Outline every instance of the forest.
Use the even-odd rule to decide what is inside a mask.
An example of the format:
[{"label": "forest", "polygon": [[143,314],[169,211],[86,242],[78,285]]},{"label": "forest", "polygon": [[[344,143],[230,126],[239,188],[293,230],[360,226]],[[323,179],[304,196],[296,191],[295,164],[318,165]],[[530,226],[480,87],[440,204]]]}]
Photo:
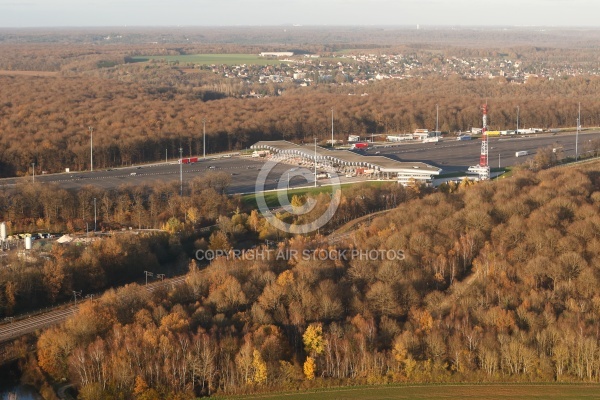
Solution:
[{"label": "forest", "polygon": [[[404,257],[391,260],[347,259],[217,259],[205,267],[191,260],[185,285],[151,294],[135,284],[112,290],[94,302],[86,302],[77,316],[40,334],[35,356],[27,358],[26,378],[41,387],[45,379],[74,381],[82,398],[191,398],[215,394],[234,394],[342,385],[414,382],[596,382],[600,381],[599,308],[600,258],[600,178],[597,161],[579,167],[554,168],[538,172],[523,170],[511,177],[494,182],[446,187],[435,193],[408,198],[387,214],[355,230],[350,241],[332,244],[317,237],[293,237],[278,246],[282,249],[311,250],[402,250]],[[218,246],[225,249],[230,245],[221,240]]]},{"label": "forest", "polygon": [[[553,168],[563,155],[541,148],[528,167],[516,168],[511,176],[491,182],[443,185],[436,191],[417,185],[359,185],[343,191],[339,208],[326,232],[311,236],[284,236],[239,197],[225,196],[230,174],[210,173],[186,183],[182,196],[176,183],[101,189],[90,186],[74,192],[21,179],[0,188],[0,219],[7,222],[9,233],[36,232],[84,234],[94,222],[94,200],[97,204],[98,234],[113,233],[83,246],[36,244],[37,258],[19,257],[14,253],[0,259],[0,316],[4,318],[72,299],[74,291],[96,296],[81,300],[79,312],[65,322],[16,341],[22,382],[35,386],[45,398],[56,399],[53,384],[70,382],[81,399],[177,399],[389,383],[600,382],[600,177],[598,161]],[[0,30],[0,177],[29,175],[34,162],[36,174],[89,169],[90,127],[94,135],[95,169],[164,160],[165,149],[170,159],[202,153],[202,129],[206,127],[208,153],[243,150],[258,140],[324,141],[330,138],[332,108],[337,140],[350,134],[401,133],[434,128],[438,106],[441,131],[450,134],[481,126],[481,104],[489,104],[489,128],[495,130],[514,129],[518,106],[520,128],[574,128],[580,103],[583,128],[600,126],[598,31],[571,29],[508,29],[308,28],[241,28],[213,28],[21,30]],[[349,85],[337,70],[332,81],[302,87],[285,82],[252,83],[226,76],[224,69],[164,62],[132,63],[131,56],[241,53],[286,50],[310,53],[402,53],[432,69],[428,75]],[[521,82],[500,76],[472,78],[435,72],[451,57],[510,59],[539,68],[571,72],[549,77],[531,75]],[[184,284],[147,291],[142,284],[144,270],[168,274],[186,273]],[[336,242],[323,235],[360,215],[384,208],[392,209],[353,228],[350,237]],[[299,225],[325,209],[330,197],[321,192],[312,213],[296,218],[282,212],[278,217]],[[196,257],[203,252],[245,250],[249,257],[219,257],[209,262]],[[273,251],[288,254],[374,254],[378,257],[272,257]],[[307,196],[296,196],[291,203],[303,204]]]},{"label": "forest", "polygon": [[[265,32],[258,29],[243,43],[217,39],[236,34],[212,30],[203,33],[204,40],[180,42],[177,35],[144,31],[135,32],[136,41],[156,33],[161,37],[160,44],[117,42],[106,43],[105,37],[118,38],[115,32],[70,31],[66,33],[38,31],[0,32],[0,111],[0,177],[32,174],[31,165],[35,163],[36,173],[89,169],[90,127],[94,131],[95,167],[104,168],[162,160],[166,150],[170,159],[178,158],[181,146],[186,156],[203,153],[202,133],[205,126],[207,136],[206,153],[245,149],[259,140],[282,139],[298,142],[329,138],[330,108],[335,110],[335,136],[344,140],[349,134],[402,133],[435,126],[437,104],[441,131],[451,133],[481,126],[480,105],[487,102],[490,108],[489,123],[493,130],[514,129],[516,122],[516,107],[520,106],[520,126],[548,129],[576,126],[578,102],[582,104],[582,127],[600,127],[600,104],[597,98],[600,80],[593,72],[597,70],[597,57],[593,46],[594,32],[575,34],[569,31],[554,31],[539,37],[529,32],[481,33],[479,44],[458,47],[457,42],[468,40],[471,31],[450,32],[435,30],[420,34],[402,29],[394,42],[394,31],[377,31],[372,36],[377,43],[364,43],[356,39],[365,34],[362,30],[343,29],[334,35],[326,29],[308,46],[275,34],[271,42],[259,40]],[[302,87],[285,82],[249,82],[224,75],[218,66],[201,68],[170,63],[128,63],[131,56],[209,53],[239,53],[256,54],[260,51],[281,50],[281,42],[299,52],[341,52],[403,53],[431,68],[427,76],[385,81],[373,80],[365,85],[349,85],[342,80]],[[488,57],[499,62],[507,58],[527,64],[532,71],[556,68],[571,72],[552,79],[532,76],[524,83],[517,83],[500,76],[475,78],[436,73],[442,61],[453,57]],[[326,68],[335,77],[342,76],[334,62]],[[332,46],[329,40],[343,33],[347,39]],[[532,37],[548,46],[532,46]],[[502,46],[494,41],[502,36],[508,41]],[[244,98],[254,93],[262,98]]]},{"label": "forest", "polygon": [[[141,280],[144,269],[166,274],[167,278],[187,271],[186,259],[194,257],[195,251],[231,247],[242,250],[269,240],[283,240],[287,235],[279,232],[261,217],[254,204],[246,204],[238,196],[230,197],[224,194],[231,179],[229,174],[218,172],[197,177],[184,185],[184,195],[180,196],[178,183],[147,186],[124,186],[110,191],[91,186],[73,192],[51,186],[20,182],[15,189],[0,195],[0,219],[6,221],[7,234],[51,232],[58,236],[64,234],[95,239],[90,243],[82,245],[71,244],[61,245],[52,240],[35,240],[32,257],[25,259],[15,250],[15,246],[0,259],[0,318],[16,316],[30,311],[71,300],[73,291],[81,291],[89,295],[113,287]],[[321,232],[330,231],[357,217],[375,210],[392,207],[411,198],[424,195],[427,191],[416,186],[407,190],[393,183],[382,185],[356,185],[343,190],[338,211]],[[313,211],[295,220],[292,215],[282,212],[276,215],[288,223],[301,223],[312,220],[329,205],[329,195],[322,193],[314,198],[318,205]],[[294,203],[304,202],[306,196],[296,196],[291,199]],[[96,233],[92,233],[96,221]]]}]

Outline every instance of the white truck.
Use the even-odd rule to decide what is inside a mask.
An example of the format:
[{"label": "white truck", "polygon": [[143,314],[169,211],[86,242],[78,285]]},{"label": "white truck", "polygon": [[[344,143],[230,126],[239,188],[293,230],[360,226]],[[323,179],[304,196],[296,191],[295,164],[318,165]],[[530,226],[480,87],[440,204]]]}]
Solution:
[{"label": "white truck", "polygon": [[518,151],[515,153],[515,157],[519,157],[526,156],[530,153],[527,151]]}]

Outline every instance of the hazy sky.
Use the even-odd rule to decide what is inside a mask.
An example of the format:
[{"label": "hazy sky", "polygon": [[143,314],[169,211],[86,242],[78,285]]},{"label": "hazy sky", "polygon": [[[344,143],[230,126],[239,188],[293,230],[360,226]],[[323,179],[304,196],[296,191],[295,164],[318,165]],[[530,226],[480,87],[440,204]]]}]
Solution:
[{"label": "hazy sky", "polygon": [[562,26],[600,26],[600,0],[498,0],[494,1],[474,0],[155,0],[0,0],[0,27],[100,26],[164,26],[267,25],[295,24],[310,25],[440,25],[525,25]]}]

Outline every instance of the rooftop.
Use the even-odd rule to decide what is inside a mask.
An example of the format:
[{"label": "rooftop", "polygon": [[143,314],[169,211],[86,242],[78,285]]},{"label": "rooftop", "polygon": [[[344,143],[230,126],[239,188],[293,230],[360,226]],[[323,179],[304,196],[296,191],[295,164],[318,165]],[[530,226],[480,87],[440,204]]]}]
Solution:
[{"label": "rooftop", "polygon": [[316,151],[317,159],[328,159],[338,163],[349,165],[363,166],[375,169],[381,172],[391,172],[393,173],[419,170],[423,172],[436,175],[440,174],[441,169],[422,162],[402,162],[383,156],[367,156],[359,154],[349,150],[332,150],[317,146],[315,151],[315,144],[299,145],[286,141],[260,141],[250,147],[253,149],[267,149],[276,152],[295,154],[305,158],[314,159]]}]

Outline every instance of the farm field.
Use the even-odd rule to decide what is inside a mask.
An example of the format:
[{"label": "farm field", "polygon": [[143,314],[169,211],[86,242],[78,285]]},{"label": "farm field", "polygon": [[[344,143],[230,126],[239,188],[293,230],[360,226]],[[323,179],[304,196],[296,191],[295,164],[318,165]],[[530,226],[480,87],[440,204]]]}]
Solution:
[{"label": "farm field", "polygon": [[[600,385],[543,384],[483,384],[481,385],[427,385],[405,386],[384,386],[326,389],[307,392],[268,394],[261,395],[257,394],[250,396],[254,399],[282,399],[291,400],[295,399],[310,400],[359,399],[363,400],[376,399],[442,399],[446,400],[459,399],[543,399],[547,400],[558,399],[573,399],[598,398],[600,394]],[[240,399],[251,398],[247,396],[228,397],[228,399]]]},{"label": "farm field", "polygon": [[259,65],[276,65],[282,63],[281,60],[262,57],[254,54],[198,54],[194,55],[161,56],[137,56],[131,58],[136,62],[144,62],[152,60],[164,60],[168,62],[173,62],[199,64],[210,65],[214,64],[221,65],[238,65],[242,64]]}]

